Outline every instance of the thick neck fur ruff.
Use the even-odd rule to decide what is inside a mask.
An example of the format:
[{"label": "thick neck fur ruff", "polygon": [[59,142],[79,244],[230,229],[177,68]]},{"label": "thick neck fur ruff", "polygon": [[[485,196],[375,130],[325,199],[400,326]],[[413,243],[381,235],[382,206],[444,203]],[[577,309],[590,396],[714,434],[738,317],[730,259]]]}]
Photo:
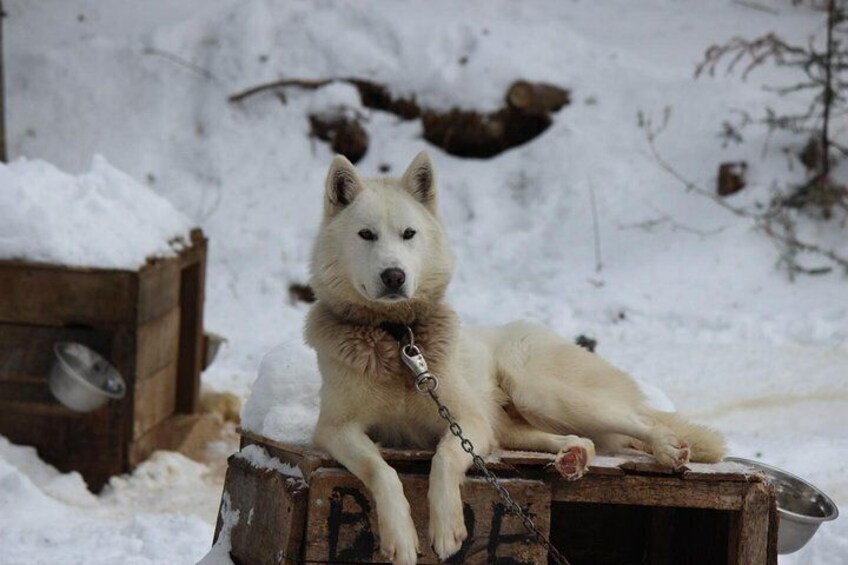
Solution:
[{"label": "thick neck fur ruff", "polygon": [[350,369],[367,377],[381,380],[389,378],[395,381],[401,377],[412,382],[412,376],[401,360],[398,341],[379,325],[384,321],[408,323],[415,322],[415,343],[423,352],[431,371],[438,374],[452,353],[458,337],[459,324],[457,314],[444,302],[429,304],[426,309],[418,308],[409,319],[395,317],[387,319],[380,316],[378,312],[367,312],[361,307],[356,308],[355,316],[348,318],[319,300],[311,309],[307,318],[305,334],[306,342],[322,355],[330,356]]}]

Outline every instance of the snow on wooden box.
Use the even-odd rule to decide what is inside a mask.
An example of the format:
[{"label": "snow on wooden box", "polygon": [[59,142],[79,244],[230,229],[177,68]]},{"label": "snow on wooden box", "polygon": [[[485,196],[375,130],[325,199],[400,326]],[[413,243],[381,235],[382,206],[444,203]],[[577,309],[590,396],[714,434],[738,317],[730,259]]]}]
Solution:
[{"label": "snow on wooden box", "polygon": [[[487,458],[487,466],[496,473],[519,502],[529,508],[538,524],[574,565],[601,563],[628,563],[718,565],[776,565],[777,507],[772,486],[753,469],[735,463],[693,464],[679,472],[671,472],[648,455],[632,451],[600,454],[591,464],[588,476],[571,483],[561,478],[549,468],[553,455],[534,452],[502,451]],[[224,494],[242,517],[248,516],[256,531],[287,532],[285,536],[253,534],[249,527],[226,540],[216,531],[216,546],[229,541],[228,551],[236,564],[279,563],[273,559],[285,555],[285,562],[350,563],[384,562],[377,550],[379,537],[372,498],[361,483],[324,452],[302,445],[286,444],[242,430],[242,451],[231,460]],[[463,547],[464,555],[451,562],[547,563],[545,552],[527,542],[519,520],[498,511],[499,499],[489,485],[471,473],[462,490],[467,527],[473,534]],[[382,456],[399,472],[422,541],[427,539],[427,473],[432,451],[383,449]],[[308,503],[293,504],[290,493],[280,496],[280,487],[269,482],[271,475],[286,481],[305,479]],[[264,479],[244,479],[234,467],[249,461],[262,471]],[[438,562],[428,548],[419,562]],[[249,480],[249,496],[238,494],[244,491]]]},{"label": "snow on wooden box", "polygon": [[[93,490],[99,490],[110,476],[130,470],[153,451],[177,442],[167,421],[176,413],[189,414],[197,411],[199,379],[203,361],[203,303],[207,241],[200,230],[194,230],[189,243],[176,256],[151,260],[138,270],[70,267],[15,260],[0,260],[0,368],[0,433],[14,442],[36,446],[43,458],[63,471],[78,470]],[[76,413],[59,404],[50,394],[47,377],[54,358],[53,344],[63,341],[79,342],[97,351],[113,364],[128,383],[127,396],[87,415]]]}]

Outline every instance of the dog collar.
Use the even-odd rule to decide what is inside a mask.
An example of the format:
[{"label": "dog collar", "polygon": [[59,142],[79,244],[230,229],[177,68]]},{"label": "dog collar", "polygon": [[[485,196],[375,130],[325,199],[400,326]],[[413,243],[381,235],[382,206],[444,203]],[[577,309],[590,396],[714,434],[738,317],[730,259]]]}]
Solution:
[{"label": "dog collar", "polygon": [[409,331],[410,329],[414,330],[417,323],[415,321],[409,324],[403,324],[395,322],[383,322],[378,326],[398,342],[402,343],[408,340],[409,336]]}]

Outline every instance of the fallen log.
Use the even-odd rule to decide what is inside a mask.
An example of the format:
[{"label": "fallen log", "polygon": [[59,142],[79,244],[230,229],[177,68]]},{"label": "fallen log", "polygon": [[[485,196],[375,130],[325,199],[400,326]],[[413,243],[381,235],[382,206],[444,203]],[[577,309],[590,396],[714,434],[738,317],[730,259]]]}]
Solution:
[{"label": "fallen log", "polygon": [[[570,91],[554,85],[520,80],[513,83],[506,92],[506,106],[494,112],[485,113],[456,109],[441,111],[421,109],[414,96],[394,97],[386,86],[369,80],[351,77],[314,80],[292,79],[279,80],[253,87],[230,96],[230,102],[237,103],[261,92],[293,87],[314,90],[335,82],[346,82],[357,88],[363,106],[388,112],[406,120],[421,118],[425,140],[458,157],[487,158],[529,141],[544,132],[552,123],[551,114],[559,110],[570,102]],[[369,136],[357,120],[345,117],[328,118],[324,116],[310,115],[311,135],[329,143],[334,151],[343,155],[355,163],[362,158],[367,150]]]},{"label": "fallen log", "polygon": [[310,115],[311,135],[323,141],[329,142],[333,151],[346,157],[354,164],[361,160],[367,151],[369,139],[367,134],[358,120],[341,115],[330,116]]},{"label": "fallen log", "polygon": [[508,106],[524,113],[540,115],[556,112],[570,102],[570,92],[557,86],[545,83],[533,83],[526,81],[520,80],[513,83],[507,91],[506,100]]},{"label": "fallen log", "polygon": [[547,114],[540,115],[523,113],[512,108],[505,108],[493,113],[485,114],[455,109],[445,113],[430,111],[423,113],[422,118],[425,139],[449,153],[460,157],[483,158],[491,157],[503,151],[531,140],[548,128],[552,122]]}]

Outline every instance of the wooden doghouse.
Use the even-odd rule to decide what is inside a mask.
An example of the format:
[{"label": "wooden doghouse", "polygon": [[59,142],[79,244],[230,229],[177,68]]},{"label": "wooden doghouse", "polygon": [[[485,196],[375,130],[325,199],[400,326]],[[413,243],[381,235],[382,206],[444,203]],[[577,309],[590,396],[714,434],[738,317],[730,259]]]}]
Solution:
[{"label": "wooden doghouse", "polygon": [[[549,454],[505,451],[495,455],[488,464],[519,503],[531,513],[536,523],[574,565],[620,565],[631,564],[776,565],[777,510],[773,487],[752,469],[695,464],[674,474],[647,455],[635,452],[598,455],[583,480],[566,482],[548,466],[554,457]],[[367,488],[325,453],[301,446],[283,444],[242,430],[242,452],[231,457],[215,537],[226,537],[233,561],[240,565],[276,565],[286,563],[363,563],[386,562],[380,555],[375,507]],[[529,539],[519,519],[507,513],[495,491],[472,472],[462,490],[468,539],[450,563],[500,563],[523,564],[548,563],[545,551]],[[428,514],[427,477],[432,451],[383,450],[383,457],[399,472],[424,552],[418,563],[439,563],[431,549],[426,547]],[[261,457],[248,457],[244,448],[253,445],[263,449]]]},{"label": "wooden doghouse", "polygon": [[[92,490],[99,490],[112,475],[129,471],[156,449],[174,448],[198,407],[199,379],[203,361],[203,306],[207,241],[200,230],[194,230],[189,245],[176,257],[151,260],[138,271],[78,268],[16,261],[0,261],[0,433],[13,442],[35,446],[43,459],[63,471],[79,470]],[[82,414],[69,410],[51,396],[47,378],[54,358],[53,344],[62,341],[79,342],[97,351],[115,366],[127,382],[127,396],[93,412]]]}]

